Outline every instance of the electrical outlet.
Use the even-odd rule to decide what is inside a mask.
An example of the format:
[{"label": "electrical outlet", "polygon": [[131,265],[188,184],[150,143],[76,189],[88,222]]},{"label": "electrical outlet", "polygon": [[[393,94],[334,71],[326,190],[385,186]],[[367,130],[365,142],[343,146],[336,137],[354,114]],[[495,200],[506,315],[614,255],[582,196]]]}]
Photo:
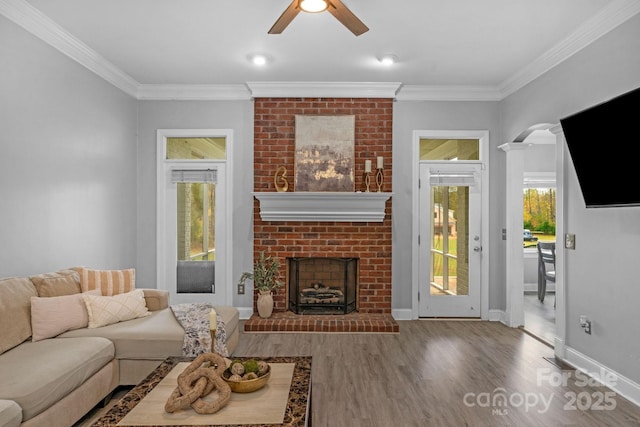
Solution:
[{"label": "electrical outlet", "polygon": [[591,334],[591,322],[586,315],[580,315],[580,326],[584,329],[585,333],[590,334]]},{"label": "electrical outlet", "polygon": [[565,235],[565,248],[567,249],[571,249],[575,250],[575,234],[567,233]]},{"label": "electrical outlet", "polygon": [[243,284],[238,284],[238,294],[242,295],[245,294],[245,285]]}]

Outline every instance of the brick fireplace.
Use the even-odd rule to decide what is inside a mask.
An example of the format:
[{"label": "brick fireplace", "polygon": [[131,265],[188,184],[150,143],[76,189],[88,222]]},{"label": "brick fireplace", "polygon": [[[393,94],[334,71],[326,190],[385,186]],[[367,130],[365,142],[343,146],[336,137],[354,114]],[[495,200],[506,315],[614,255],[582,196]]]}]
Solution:
[{"label": "brick fireplace", "polygon": [[[260,214],[260,203],[257,198],[254,202],[254,260],[262,250],[279,259],[281,266],[281,280],[287,284],[287,259],[304,257],[358,259],[358,285],[355,311],[347,314],[315,315],[296,314],[289,310],[287,286],[280,288],[274,296],[274,313],[270,319],[262,319],[255,315],[245,322],[245,331],[311,331],[334,332],[398,332],[398,326],[391,316],[391,198],[384,203],[384,219],[380,222],[316,221],[264,221]],[[383,192],[390,192],[392,187],[392,99],[361,98],[255,98],[254,103],[254,192],[275,192],[274,175],[281,165],[289,171],[289,192],[295,192],[293,178],[295,150],[295,115],[355,115],[355,189],[360,189],[366,160],[376,160],[377,156],[384,157],[384,175]],[[256,312],[257,295],[254,300],[254,312]]]}]

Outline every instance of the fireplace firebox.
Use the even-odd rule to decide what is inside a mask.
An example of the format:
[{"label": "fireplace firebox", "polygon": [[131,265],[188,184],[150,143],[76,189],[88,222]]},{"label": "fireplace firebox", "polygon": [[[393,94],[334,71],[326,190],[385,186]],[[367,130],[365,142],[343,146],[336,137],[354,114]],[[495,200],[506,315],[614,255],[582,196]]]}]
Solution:
[{"label": "fireplace firebox", "polygon": [[346,314],[356,310],[358,267],[358,258],[349,258],[299,257],[295,258],[288,258],[288,289],[289,309],[297,314]]}]

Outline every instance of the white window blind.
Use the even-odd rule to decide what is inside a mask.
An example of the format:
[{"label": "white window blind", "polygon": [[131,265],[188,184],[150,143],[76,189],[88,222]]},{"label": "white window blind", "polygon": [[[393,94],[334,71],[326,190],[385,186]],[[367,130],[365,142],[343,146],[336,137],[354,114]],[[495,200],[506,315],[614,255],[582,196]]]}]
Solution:
[{"label": "white window blind", "polygon": [[430,170],[429,180],[430,186],[474,186],[477,180],[475,171],[450,171]]},{"label": "white window blind", "polygon": [[171,183],[186,182],[195,182],[216,183],[217,179],[217,170],[208,169],[204,170],[186,169],[187,170],[173,169],[171,172]]}]

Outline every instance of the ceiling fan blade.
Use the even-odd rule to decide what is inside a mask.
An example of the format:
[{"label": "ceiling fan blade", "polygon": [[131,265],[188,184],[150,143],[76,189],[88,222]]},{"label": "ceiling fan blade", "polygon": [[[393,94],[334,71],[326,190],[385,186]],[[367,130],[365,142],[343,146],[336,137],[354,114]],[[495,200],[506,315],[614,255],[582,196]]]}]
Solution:
[{"label": "ceiling fan blade", "polygon": [[299,0],[293,0],[292,2],[282,14],[276,21],[268,32],[268,34],[280,34],[291,22],[297,15],[300,11],[300,8],[298,6]]},{"label": "ceiling fan blade", "polygon": [[355,35],[358,36],[368,31],[369,29],[359,18],[344,5],[341,0],[330,0],[328,10],[331,14]]}]

